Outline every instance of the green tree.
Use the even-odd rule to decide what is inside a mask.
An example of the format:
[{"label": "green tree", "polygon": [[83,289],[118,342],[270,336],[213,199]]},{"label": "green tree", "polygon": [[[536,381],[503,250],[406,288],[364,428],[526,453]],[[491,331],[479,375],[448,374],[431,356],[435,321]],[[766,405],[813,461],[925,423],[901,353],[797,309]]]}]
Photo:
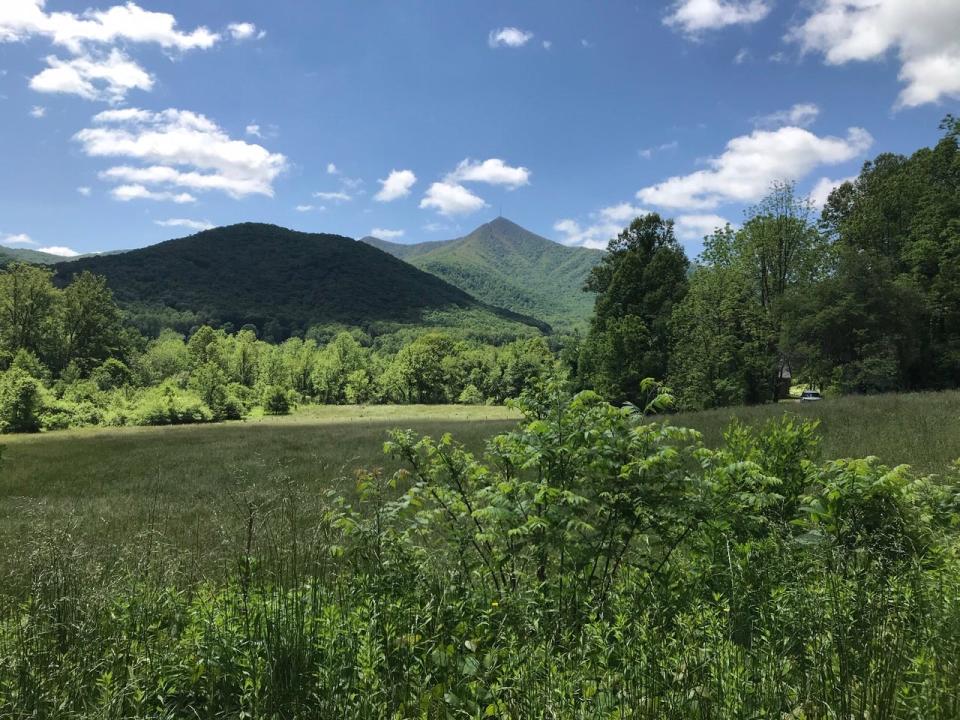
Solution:
[{"label": "green tree", "polygon": [[39,415],[41,404],[40,383],[20,368],[13,368],[0,375],[0,432],[11,432],[18,433],[39,431],[40,426]]},{"label": "green tree", "polygon": [[106,283],[106,278],[84,271],[75,277],[63,291],[59,311],[60,368],[64,368],[73,361],[83,371],[88,371],[112,356],[119,354],[121,347],[121,319],[120,312]]},{"label": "green tree", "polygon": [[53,344],[55,316],[59,295],[52,282],[52,272],[48,269],[15,262],[0,271],[0,350],[12,357],[19,349],[24,349],[42,358],[47,357]]},{"label": "green tree", "polygon": [[584,289],[597,294],[590,331],[583,345],[582,370],[593,386],[605,397],[615,402],[640,400],[640,382],[647,377],[665,378],[668,368],[670,331],[669,322],[674,307],[686,293],[688,261],[674,234],[673,222],[653,213],[634,220],[617,238],[611,240],[603,260],[591,271]]}]

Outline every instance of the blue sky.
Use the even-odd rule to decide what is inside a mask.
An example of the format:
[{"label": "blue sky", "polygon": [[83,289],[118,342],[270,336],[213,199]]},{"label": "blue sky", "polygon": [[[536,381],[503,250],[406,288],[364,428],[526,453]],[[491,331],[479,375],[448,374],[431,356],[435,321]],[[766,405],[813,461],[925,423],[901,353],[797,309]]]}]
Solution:
[{"label": "blue sky", "polygon": [[677,219],[678,234],[692,255],[713,224],[739,221],[774,179],[791,179],[818,197],[881,151],[908,152],[937,140],[939,120],[960,105],[960,2],[949,0],[683,0],[679,2],[343,0],[145,0],[120,5],[110,0],[1,0],[0,16],[0,241],[11,246],[90,252],[136,247],[191,233],[195,228],[250,220],[358,237],[372,232],[403,243],[461,235],[500,213],[536,232],[565,243],[602,246],[634,213],[652,209]]}]

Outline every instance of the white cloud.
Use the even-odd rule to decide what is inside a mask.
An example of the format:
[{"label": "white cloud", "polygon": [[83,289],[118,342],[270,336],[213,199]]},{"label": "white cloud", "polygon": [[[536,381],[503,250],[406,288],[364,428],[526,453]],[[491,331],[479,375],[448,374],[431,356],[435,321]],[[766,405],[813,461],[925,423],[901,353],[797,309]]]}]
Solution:
[{"label": "white cloud", "polygon": [[151,91],[154,81],[150,74],[119,50],[113,48],[107,56],[82,55],[69,60],[64,60],[52,55],[45,58],[49,67],[30,79],[30,88],[38,92],[73,94],[88,100],[103,101],[115,104],[123,101],[130,90],[137,89]]},{"label": "white cloud", "polygon": [[245,129],[245,133],[250,136],[257,137],[263,137],[261,132],[261,128],[259,124],[248,124]]},{"label": "white cloud", "polygon": [[312,211],[315,206],[310,204],[303,204],[295,206],[295,210],[302,213]]},{"label": "white cloud", "polygon": [[845,182],[852,182],[856,180],[858,176],[852,176],[838,179],[833,179],[826,177],[820,178],[811,190],[809,197],[811,202],[818,210],[822,209],[825,205],[831,192]]},{"label": "white cloud", "polygon": [[787,38],[800,44],[802,50],[820,52],[828,64],[840,65],[853,61],[881,60],[891,51],[897,52],[901,65],[899,78],[905,85],[898,99],[899,107],[913,107],[947,98],[960,98],[960,2],[953,0],[817,0],[811,13],[803,22],[788,33]]},{"label": "white cloud", "polygon": [[472,193],[461,185],[444,181],[433,183],[420,203],[419,207],[423,209],[433,208],[443,215],[449,216],[472,213],[486,206],[485,201]]},{"label": "white cloud", "polygon": [[208,230],[216,226],[208,221],[202,221],[180,218],[172,218],[165,220],[155,220],[155,224],[162,227],[182,227],[198,231]]},{"label": "white cloud", "polygon": [[544,40],[542,43],[542,47],[546,50],[550,50],[551,49],[553,44],[552,41],[548,40]]},{"label": "white cloud", "polygon": [[664,24],[679,29],[687,35],[696,36],[706,31],[720,29],[728,26],[753,24],[762,20],[769,14],[772,5],[766,0],[679,0],[672,5],[672,11],[664,20]]},{"label": "white cloud", "polygon": [[115,166],[100,174],[106,180],[131,183],[126,189],[112,194],[119,199],[139,197],[182,199],[187,194],[154,191],[144,194],[144,184],[201,191],[219,190],[237,199],[254,193],[273,197],[273,181],[287,168],[286,158],[280,154],[271,153],[259,145],[232,139],[212,121],[201,114],[171,108],[157,113],[132,108],[101,112],[93,118],[95,127],[82,130],[74,136],[89,157],[118,157],[141,161],[148,164],[142,167]]},{"label": "white cloud", "polygon": [[239,23],[231,23],[227,26],[227,30],[235,40],[241,41],[256,37],[258,40],[266,36],[265,30],[258,32],[255,24],[248,22],[241,22]]},{"label": "white cloud", "polygon": [[746,48],[741,48],[734,57],[733,62],[738,65],[743,64],[751,59],[751,52]]},{"label": "white cloud", "polygon": [[335,164],[331,162],[332,163],[328,163],[326,170],[327,174],[331,175],[335,175],[339,174],[339,170]]},{"label": "white cloud", "polygon": [[381,202],[388,202],[405,197],[410,194],[411,189],[417,180],[416,175],[410,170],[392,170],[386,179],[377,180],[382,184],[381,190],[374,196],[375,200]]},{"label": "white cloud", "polygon": [[30,115],[35,118],[41,118],[45,117],[46,113],[46,108],[42,106],[34,106],[30,111]]},{"label": "white cloud", "polygon": [[334,192],[317,192],[313,193],[314,197],[328,201],[332,201],[338,204],[342,202],[352,201],[352,196],[347,193],[340,191],[336,191]]},{"label": "white cloud", "polygon": [[77,192],[83,196],[87,197],[91,196],[92,192],[91,188],[87,186],[81,186],[77,188]]},{"label": "white cloud", "polygon": [[862,154],[872,145],[873,139],[865,129],[849,128],[846,138],[817,136],[807,130],[796,127],[784,127],[773,131],[761,130],[729,140],[724,154],[707,160],[708,168],[683,176],[675,176],[661,183],[641,189],[636,196],[643,202],[667,208],[694,209],[712,209],[725,202],[751,202],[760,199],[775,180],[800,180],[818,166],[837,164],[851,160]]},{"label": "white cloud", "polygon": [[625,202],[602,208],[596,212],[591,214],[591,223],[585,226],[572,219],[561,219],[554,224],[554,230],[563,234],[561,242],[567,245],[601,249],[606,248],[609,240],[617,236],[634,219],[648,214],[649,210]]},{"label": "white cloud", "polygon": [[36,248],[36,251],[63,257],[77,257],[80,253],[68,247],[62,246],[49,246],[47,247],[40,247]]},{"label": "white cloud", "polygon": [[482,162],[472,160],[468,158],[459,163],[456,169],[445,178],[446,183],[454,184],[462,182],[479,182],[496,185],[503,185],[513,189],[529,184],[530,172],[526,167],[510,167],[499,158],[491,158]]},{"label": "white cloud", "polygon": [[754,125],[768,128],[786,126],[808,127],[819,117],[820,109],[815,103],[799,103],[794,105],[789,109],[776,112],[767,115],[757,116],[752,119]]},{"label": "white cloud", "polygon": [[111,194],[114,199],[124,202],[141,199],[159,201],[169,201],[178,204],[194,203],[197,199],[188,193],[178,193],[166,191],[152,191],[142,185],[136,184],[130,185],[123,185],[116,187],[111,190]]},{"label": "white cloud", "polygon": [[675,234],[680,241],[699,241],[719,228],[726,226],[730,222],[725,218],[715,214],[691,214],[687,215],[680,215],[675,218]]},{"label": "white cloud", "polygon": [[28,235],[24,233],[17,234],[12,234],[0,237],[0,244],[7,245],[15,245],[19,244],[28,245],[36,245],[36,242]]},{"label": "white cloud", "polygon": [[0,42],[22,41],[34,36],[42,36],[78,55],[86,44],[113,44],[118,42],[141,43],[155,43],[164,48],[183,51],[210,48],[219,40],[219,36],[202,26],[188,32],[178,31],[175,17],[167,13],[146,11],[133,2],[114,6],[106,10],[88,10],[79,15],[68,12],[44,12],[45,0],[4,0],[0,5]]},{"label": "white cloud", "polygon": [[405,235],[405,231],[401,229],[399,230],[395,230],[375,227],[371,229],[369,234],[374,237],[385,240],[390,240],[402,237]]},{"label": "white cloud", "polygon": [[532,32],[525,31],[514,27],[504,27],[490,32],[488,38],[488,43],[491,48],[504,47],[509,47],[514,48],[521,47],[528,43],[534,36]]}]

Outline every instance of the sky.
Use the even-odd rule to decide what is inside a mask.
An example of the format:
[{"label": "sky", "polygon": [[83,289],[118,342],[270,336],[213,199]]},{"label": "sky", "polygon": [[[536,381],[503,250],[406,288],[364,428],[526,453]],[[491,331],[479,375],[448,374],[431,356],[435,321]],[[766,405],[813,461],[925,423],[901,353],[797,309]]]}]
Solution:
[{"label": "sky", "polygon": [[960,111],[960,2],[952,0],[702,0],[623,2],[616,0],[445,0],[136,0],[0,0],[0,244],[68,255],[140,247],[214,226],[246,221],[269,222],[304,231],[415,242],[460,236],[500,214],[558,243],[602,247],[635,215],[652,210],[675,220],[677,235],[692,258],[701,248],[703,235],[727,222],[737,225],[775,181],[788,180],[821,205],[831,189],[880,152],[908,153],[936,141],[942,116]]}]

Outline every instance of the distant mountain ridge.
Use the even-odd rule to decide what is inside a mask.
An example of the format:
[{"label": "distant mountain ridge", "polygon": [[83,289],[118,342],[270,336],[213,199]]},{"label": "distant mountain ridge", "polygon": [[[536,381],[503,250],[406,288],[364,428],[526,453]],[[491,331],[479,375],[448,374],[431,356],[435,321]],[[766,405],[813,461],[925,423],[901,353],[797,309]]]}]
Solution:
[{"label": "distant mountain ridge", "polygon": [[24,248],[14,248],[6,246],[0,246],[0,267],[12,262],[18,262],[47,265],[52,265],[64,262],[68,262],[74,259],[40,251]]},{"label": "distant mountain ridge", "polygon": [[501,217],[479,227],[464,237],[443,241],[408,244],[394,243],[368,236],[361,241],[387,252],[464,290],[479,299],[491,304],[543,319],[556,328],[584,327],[593,310],[593,296],[582,289],[589,272],[602,258],[603,251],[561,245],[529,231],[507,219]]},{"label": "distant mountain ridge", "polygon": [[537,320],[481,302],[463,290],[375,248],[342,236],[304,233],[266,224],[246,223],[213,229],[119,254],[86,257],[55,265],[58,283],[66,283],[73,274],[86,270],[105,276],[120,305],[145,306],[195,312],[206,322],[278,326],[282,336],[303,333],[310,325],[339,323],[364,327],[376,322],[415,325],[423,323],[425,314],[470,313],[473,322],[519,331],[549,331],[549,327]]}]

